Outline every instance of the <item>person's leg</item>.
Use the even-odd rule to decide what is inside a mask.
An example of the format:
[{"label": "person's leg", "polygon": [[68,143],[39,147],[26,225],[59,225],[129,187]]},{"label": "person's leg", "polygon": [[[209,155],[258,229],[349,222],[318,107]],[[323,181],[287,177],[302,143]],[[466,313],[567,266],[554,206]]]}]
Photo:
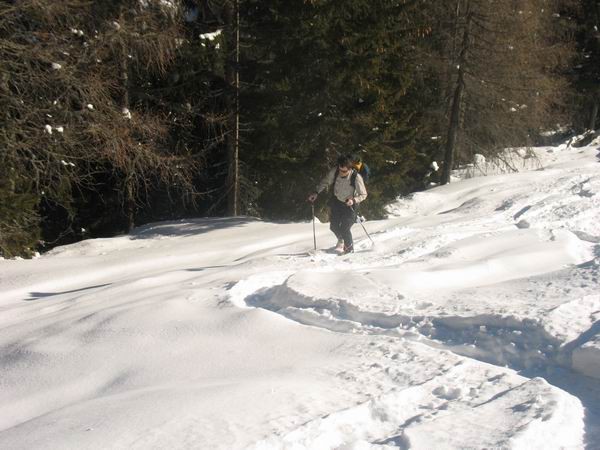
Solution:
[{"label": "person's leg", "polygon": [[337,241],[335,249],[336,252],[343,252],[345,247],[344,234],[344,216],[348,207],[342,202],[336,199],[332,199],[331,203],[330,224],[330,229],[333,231],[337,238]]},{"label": "person's leg", "polygon": [[351,229],[355,221],[355,213],[353,209],[345,205],[344,204],[344,209],[341,214],[340,221],[340,234],[344,242],[344,251],[346,252],[353,251],[353,239]]},{"label": "person's leg", "polygon": [[333,216],[330,219],[330,230],[335,234],[336,238],[341,239],[340,234],[339,224],[335,222],[334,223]]},{"label": "person's leg", "polygon": [[337,237],[338,241],[343,239],[341,233],[342,229],[341,226],[341,222],[340,218],[341,218],[340,212],[339,205],[337,200],[333,199],[331,203],[330,212],[330,229],[335,235]]}]

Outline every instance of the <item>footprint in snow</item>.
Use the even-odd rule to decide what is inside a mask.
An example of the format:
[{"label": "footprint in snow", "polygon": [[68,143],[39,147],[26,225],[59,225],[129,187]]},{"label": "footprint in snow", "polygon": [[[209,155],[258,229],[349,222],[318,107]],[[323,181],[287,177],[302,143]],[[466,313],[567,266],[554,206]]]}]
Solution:
[{"label": "footprint in snow", "polygon": [[462,388],[448,388],[443,385],[439,386],[432,391],[433,394],[439,398],[447,400],[455,400],[459,399],[462,395]]}]

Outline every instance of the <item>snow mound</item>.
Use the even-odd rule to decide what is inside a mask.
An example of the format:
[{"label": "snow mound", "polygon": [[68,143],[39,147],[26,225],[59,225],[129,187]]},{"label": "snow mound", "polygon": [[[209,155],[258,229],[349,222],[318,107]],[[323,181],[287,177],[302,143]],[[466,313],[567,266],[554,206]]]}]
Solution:
[{"label": "snow mound", "polygon": [[[582,446],[582,438],[580,432],[583,422],[583,416],[579,401],[571,396],[553,388],[540,378],[535,378],[515,388],[504,392],[474,407],[447,414],[436,420],[422,422],[406,430],[405,435],[409,448],[419,448],[452,449],[468,447],[475,437],[482,448],[542,449],[553,448],[577,448]],[[498,410],[504,412],[501,416],[497,415]],[[452,424],[460,424],[456,429]]]},{"label": "snow mound", "polygon": [[538,378],[530,380],[488,396],[489,384],[497,383],[500,377],[488,375],[478,387],[465,390],[464,386],[473,386],[474,376],[481,376],[481,367],[464,364],[455,367],[442,375],[420,385],[392,392],[345,410],[339,411],[309,422],[281,437],[274,437],[257,443],[249,448],[254,450],[297,449],[313,449],[330,450],[342,448],[364,449],[387,448],[445,449],[470,448],[475,441],[480,448],[546,449],[550,441],[555,448],[576,448],[582,445],[583,414],[579,401]]},{"label": "snow mound", "polygon": [[[314,252],[312,223],[274,224],[249,218],[199,219],[145,225],[127,236],[89,240],[57,249],[34,260],[0,260],[0,448],[21,449],[139,448],[282,449],[452,448],[595,449],[600,441],[600,298],[599,166],[596,147],[573,148],[567,145],[535,150],[543,170],[473,178],[413,195],[392,205],[390,219],[364,223],[376,246],[355,226],[355,253],[341,257],[322,251]],[[314,226],[320,249],[336,242],[325,223]]]}]

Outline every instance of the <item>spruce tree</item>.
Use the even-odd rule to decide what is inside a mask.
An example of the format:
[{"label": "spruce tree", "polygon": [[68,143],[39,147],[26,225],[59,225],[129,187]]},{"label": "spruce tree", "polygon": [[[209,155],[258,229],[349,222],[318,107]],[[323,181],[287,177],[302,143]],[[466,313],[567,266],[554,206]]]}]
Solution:
[{"label": "spruce tree", "polygon": [[[241,67],[238,61],[240,52],[244,51],[239,44],[240,28],[236,0],[222,0],[207,2],[196,0],[186,0],[184,34],[172,72],[178,81],[161,87],[166,102],[173,106],[169,112],[176,127],[179,145],[184,145],[194,153],[199,160],[199,169],[195,180],[197,212],[210,215],[233,215],[254,213],[252,202],[255,190],[245,174],[250,170],[242,159],[244,150],[244,130],[239,117],[240,102],[239,93],[243,87],[240,82]],[[177,101],[186,105],[185,110],[176,107]]]},{"label": "spruce tree", "polygon": [[251,123],[252,133],[248,145],[252,150],[249,161],[253,167],[262,168],[262,175],[255,180],[261,192],[260,207],[266,214],[277,217],[306,217],[305,196],[333,164],[339,154],[360,153],[373,171],[373,181],[369,186],[369,201],[364,204],[380,215],[383,204],[399,194],[414,189],[420,176],[412,177],[411,171],[423,174],[426,159],[419,156],[414,143],[421,130],[422,117],[418,110],[419,78],[416,74],[418,63],[414,47],[419,41],[422,24],[415,20],[418,3],[362,0],[346,1],[324,0],[311,2],[297,1],[245,2],[247,21],[253,25],[246,33],[252,52],[244,62],[250,88],[244,97],[246,120]]},{"label": "spruce tree", "polygon": [[600,4],[595,0],[571,0],[561,2],[564,14],[575,22],[574,29],[577,45],[576,57],[574,62],[571,80],[576,93],[576,103],[574,107],[574,121],[575,129],[579,132],[587,130],[593,131],[599,128],[598,116],[600,105]]},{"label": "spruce tree", "polygon": [[19,255],[31,256],[38,245],[40,236],[39,219],[37,212],[38,195],[31,193],[31,183],[20,175],[12,167],[0,166],[0,257],[7,258]]}]

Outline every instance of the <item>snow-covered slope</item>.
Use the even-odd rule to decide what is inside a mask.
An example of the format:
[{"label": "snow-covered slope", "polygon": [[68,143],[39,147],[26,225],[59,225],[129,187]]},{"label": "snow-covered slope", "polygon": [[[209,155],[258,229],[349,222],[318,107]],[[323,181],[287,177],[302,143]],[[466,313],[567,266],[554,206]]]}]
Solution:
[{"label": "snow-covered slope", "polygon": [[[390,219],[366,223],[376,247],[355,227],[357,254],[340,258],[325,252],[311,253],[312,227],[309,223],[275,224],[248,219],[208,219],[156,224],[139,228],[131,236],[91,240],[57,249],[33,261],[0,261],[0,449],[60,448],[345,449],[387,448],[418,449],[508,448],[520,449],[600,448],[600,222],[600,168],[597,144],[581,149],[562,147],[537,149],[542,170],[469,179],[414,195],[390,206]],[[334,243],[327,224],[317,225],[317,240],[323,248]]]}]

